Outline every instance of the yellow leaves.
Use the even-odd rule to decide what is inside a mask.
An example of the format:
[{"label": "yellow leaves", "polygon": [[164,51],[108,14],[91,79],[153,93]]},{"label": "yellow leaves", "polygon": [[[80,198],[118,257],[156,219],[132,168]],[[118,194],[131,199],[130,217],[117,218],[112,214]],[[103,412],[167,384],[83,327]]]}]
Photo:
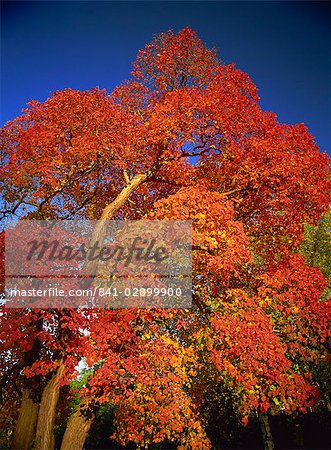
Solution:
[{"label": "yellow leaves", "polygon": [[206,217],[206,214],[199,212],[201,213],[196,214],[194,217],[194,218],[199,220],[203,219],[203,221]]},{"label": "yellow leaves", "polygon": [[195,377],[197,374],[198,373],[195,369],[191,368],[190,370],[189,368],[188,374],[193,377]]},{"label": "yellow leaves", "polygon": [[209,237],[210,238],[206,238],[207,243],[208,241],[209,247],[216,249],[218,248],[218,242],[215,238]]},{"label": "yellow leaves", "polygon": [[264,297],[266,298],[260,300],[259,302],[259,306],[262,307],[266,306],[270,306],[272,302],[272,299],[268,296]]}]

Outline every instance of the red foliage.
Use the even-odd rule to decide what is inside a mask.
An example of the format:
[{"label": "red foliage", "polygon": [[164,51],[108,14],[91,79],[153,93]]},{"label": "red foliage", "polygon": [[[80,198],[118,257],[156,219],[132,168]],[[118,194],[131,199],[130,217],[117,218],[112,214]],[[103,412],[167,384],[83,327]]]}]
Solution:
[{"label": "red foliage", "polygon": [[[275,115],[261,110],[257,90],[249,76],[231,65],[220,64],[214,51],[206,49],[193,31],[187,28],[177,34],[170,32],[155,36],[152,42],[139,52],[130,81],[115,89],[111,95],[97,89],[81,92],[69,89],[55,93],[43,103],[32,101],[20,117],[6,124],[0,133],[5,162],[0,171],[7,214],[14,213],[27,218],[59,219],[77,217],[99,219],[105,205],[110,204],[136,174],[145,174],[146,178],[114,217],[140,219],[193,220],[193,307],[191,311],[80,311],[68,310],[4,311],[1,315],[2,329],[0,337],[6,354],[24,362],[24,376],[43,381],[63,357],[67,368],[63,385],[76,376],[75,365],[84,357],[94,371],[82,393],[93,405],[111,401],[117,406],[118,438],[123,444],[132,441],[145,445],[166,439],[178,441],[191,448],[209,448],[197,407],[188,393],[198,368],[207,378],[211,368],[232,392],[239,412],[246,419],[254,411],[304,410],[316,400],[316,387],[310,373],[312,366],[324,352],[329,314],[326,301],[320,300],[326,281],[317,269],[307,267],[301,257],[295,254],[303,237],[302,229],[304,221],[315,223],[327,209],[330,199],[329,158],[320,152],[305,126],[279,124]],[[203,367],[194,357],[203,355]],[[33,350],[35,356],[28,361],[26,355]]]}]

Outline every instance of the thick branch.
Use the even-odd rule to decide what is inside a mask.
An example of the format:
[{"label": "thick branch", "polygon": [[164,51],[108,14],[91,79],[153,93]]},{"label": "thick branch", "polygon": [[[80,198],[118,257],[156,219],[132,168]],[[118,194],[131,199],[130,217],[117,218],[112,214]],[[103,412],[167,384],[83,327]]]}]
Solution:
[{"label": "thick branch", "polygon": [[[126,185],[114,200],[113,202],[106,206],[103,210],[102,215],[100,219],[97,223],[94,229],[89,245],[91,248],[95,245],[104,241],[106,230],[106,221],[112,219],[114,215],[126,202],[129,198],[132,192],[134,192],[147,178],[147,174],[138,174]],[[97,265],[97,260],[93,260],[88,262],[87,268],[87,272],[89,275],[93,275],[96,273]]]}]

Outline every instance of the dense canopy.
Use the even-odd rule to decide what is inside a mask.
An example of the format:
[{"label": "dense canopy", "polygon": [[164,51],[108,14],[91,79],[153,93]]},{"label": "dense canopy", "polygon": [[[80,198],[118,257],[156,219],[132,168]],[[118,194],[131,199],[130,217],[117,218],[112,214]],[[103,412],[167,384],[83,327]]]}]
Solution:
[{"label": "dense canopy", "polygon": [[[329,157],[319,151],[304,124],[291,125],[279,123],[275,114],[261,110],[257,89],[248,75],[231,65],[223,64],[214,51],[206,48],[192,30],[186,28],[176,34],[171,31],[157,36],[139,53],[133,65],[132,78],[110,93],[97,89],[82,92],[70,89],[55,92],[43,103],[32,101],[19,117],[5,125],[1,131],[2,164],[0,174],[3,203],[2,218],[15,216],[21,219],[102,219],[193,220],[193,303],[191,309],[127,309],[123,310],[53,309],[3,309],[0,316],[2,353],[0,363],[4,408],[3,424],[15,419],[14,446],[26,449],[34,437],[34,448],[50,450],[54,445],[54,424],[57,419],[66,427],[61,449],[82,449],[92,423],[103,403],[114,405],[116,429],[113,438],[123,445],[132,442],[143,448],[154,442],[173,442],[183,449],[206,449],[210,447],[204,410],[212,386],[218,386],[220,398],[226,391],[239,418],[245,423],[255,414],[272,414],[305,411],[317,403],[318,383],[313,369],[322,361],[326,361],[329,311],[325,290],[326,278],[318,268],[309,265],[299,253],[304,236],[304,223],[314,226],[327,210],[330,200]],[[81,363],[87,375],[79,389],[75,384],[82,375]],[[60,408],[63,399],[72,406],[65,414]],[[27,416],[27,408],[33,404],[35,414]]]}]

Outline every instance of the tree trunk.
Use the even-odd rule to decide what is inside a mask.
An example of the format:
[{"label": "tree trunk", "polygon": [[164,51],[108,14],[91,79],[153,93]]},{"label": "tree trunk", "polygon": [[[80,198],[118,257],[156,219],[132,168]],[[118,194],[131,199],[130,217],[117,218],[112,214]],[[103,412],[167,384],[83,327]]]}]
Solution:
[{"label": "tree trunk", "polygon": [[294,430],[294,442],[297,448],[302,449],[304,448],[304,439],[303,435],[302,430],[299,423],[295,423],[293,428]]},{"label": "tree trunk", "polygon": [[[112,202],[104,207],[101,217],[98,221],[93,231],[92,236],[89,242],[89,247],[93,248],[96,243],[100,243],[103,244],[105,238],[106,228],[106,221],[111,219],[114,215],[126,202],[129,198],[132,192],[134,192],[147,178],[147,174],[138,174],[134,177],[133,177]],[[90,276],[96,275],[97,271],[98,262],[97,258],[89,261],[86,265],[86,272]]]},{"label": "tree trunk", "polygon": [[59,398],[60,388],[59,381],[64,372],[65,366],[61,360],[58,368],[46,386],[42,394],[38,417],[36,436],[34,448],[37,450],[52,450],[54,447],[54,435],[53,431],[56,414],[56,406]]},{"label": "tree trunk", "polygon": [[258,413],[258,417],[260,422],[262,433],[264,446],[264,450],[274,450],[274,446],[272,434],[268,416],[267,413]]},{"label": "tree trunk", "polygon": [[37,421],[39,405],[38,403],[34,403],[30,396],[30,390],[24,388],[22,399],[18,420],[17,420],[13,439],[12,444],[12,449],[21,450],[27,450],[30,446],[33,439]]},{"label": "tree trunk", "polygon": [[63,438],[60,450],[82,450],[95,416],[88,418],[81,414],[79,407],[70,417]]},{"label": "tree trunk", "polygon": [[[12,444],[12,448],[15,449],[25,450],[29,448],[34,436],[38,416],[39,404],[34,402],[30,397],[31,390],[28,386],[27,380],[25,380],[26,385],[23,389],[22,398],[18,419],[16,423]],[[32,348],[23,354],[23,361],[18,366],[18,371],[16,375],[17,377],[19,375],[19,371],[26,367],[30,366],[38,359],[40,352],[40,342],[38,338],[35,338]],[[39,318],[35,323],[36,332],[41,331],[43,326],[43,319]]]}]

